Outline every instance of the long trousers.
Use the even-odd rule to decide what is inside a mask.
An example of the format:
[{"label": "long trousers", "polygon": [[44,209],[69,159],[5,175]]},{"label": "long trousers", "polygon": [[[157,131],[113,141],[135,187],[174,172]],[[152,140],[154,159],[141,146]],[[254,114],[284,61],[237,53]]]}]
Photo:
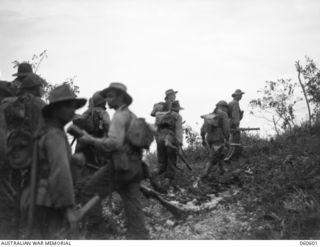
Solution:
[{"label": "long trousers", "polygon": [[[114,177],[113,171],[110,166],[106,165],[101,168],[96,172],[93,175],[87,182],[83,191],[83,199],[85,203],[87,201],[95,195],[99,195],[102,199],[106,197],[111,195],[113,191],[118,192],[122,199],[126,216],[126,222],[127,228],[126,239],[148,239],[149,237],[148,232],[145,226],[144,215],[142,209],[141,201],[140,182],[134,181],[126,184],[120,185],[115,184],[113,177]],[[98,208],[94,208],[88,213],[87,217],[91,217],[91,222],[94,222],[94,217],[98,217],[94,214],[94,210],[99,210]]]},{"label": "long trousers", "polygon": [[214,144],[216,145],[210,144],[209,162],[207,163],[203,173],[201,177],[203,178],[207,178],[208,177],[213,166],[218,165],[219,165],[219,168],[222,172],[223,168],[224,149],[224,148],[222,144]]},{"label": "long trousers", "polygon": [[173,148],[167,146],[166,147],[164,138],[157,138],[157,153],[159,168],[159,174],[165,173],[165,177],[170,179],[171,181],[175,178],[177,171],[176,165],[177,163],[177,150]]}]

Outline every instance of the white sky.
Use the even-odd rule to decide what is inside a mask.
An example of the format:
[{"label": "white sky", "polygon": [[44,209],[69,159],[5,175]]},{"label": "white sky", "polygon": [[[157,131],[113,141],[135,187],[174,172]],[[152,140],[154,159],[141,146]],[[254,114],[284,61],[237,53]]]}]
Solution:
[{"label": "white sky", "polygon": [[[220,100],[231,101],[231,95],[237,87],[246,92],[240,105],[246,111],[242,126],[262,127],[262,135],[269,129],[262,121],[249,115],[248,102],[257,96],[256,91],[264,86],[265,80],[275,80],[279,78],[296,78],[294,63],[298,59],[303,60],[306,54],[320,64],[320,1],[316,0],[169,0],[86,0],[0,0],[0,80],[14,80],[11,75],[16,72],[11,62],[15,60],[22,61],[31,59],[33,54],[48,50],[48,57],[40,67],[39,73],[51,83],[60,83],[66,78],[76,76],[76,83],[80,88],[80,96],[89,97],[96,91],[108,86],[110,82],[117,81],[125,83],[134,99],[131,109],[138,115],[152,122],[150,115],[153,104],[163,100],[165,90],[171,88],[179,91],[177,97],[185,110],[181,112],[185,120],[198,131],[197,122],[201,123],[199,116],[213,110],[215,103]],[[307,110],[300,111],[300,117],[305,117]]]}]

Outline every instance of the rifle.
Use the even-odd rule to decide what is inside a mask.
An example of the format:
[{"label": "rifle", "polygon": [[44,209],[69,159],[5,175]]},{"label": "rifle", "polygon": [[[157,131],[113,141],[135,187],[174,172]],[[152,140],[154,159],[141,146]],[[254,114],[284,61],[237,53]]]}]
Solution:
[{"label": "rifle", "polygon": [[36,194],[37,176],[37,172],[38,152],[38,146],[37,137],[38,135],[36,133],[35,141],[33,145],[34,149],[33,150],[33,154],[31,167],[30,186],[30,203],[28,211],[28,222],[27,235],[29,238],[32,237],[33,231],[34,220],[35,208]]},{"label": "rifle", "polygon": [[185,217],[187,212],[171,203],[160,196],[160,194],[150,188],[147,187],[143,185],[140,186],[140,191],[143,193],[146,198],[151,198],[155,199],[160,202],[160,204],[170,211],[177,219],[181,219],[181,218]]},{"label": "rifle", "polygon": [[237,128],[235,129],[231,129],[231,132],[245,131],[249,131],[260,130],[260,128]]},{"label": "rifle", "polygon": [[192,171],[192,169],[190,165],[182,155],[182,153],[181,155],[178,151],[177,154],[180,159],[181,159],[189,170]]},{"label": "rifle", "polygon": [[172,144],[168,139],[169,138],[165,138],[165,146],[167,146],[177,150],[177,154],[180,159],[182,160],[189,170],[192,170],[191,166],[188,163],[183,156],[179,153],[178,148],[178,147]]},{"label": "rifle", "polygon": [[255,128],[257,127],[253,128],[248,128],[250,127],[246,128],[239,128],[240,131],[247,131],[260,130],[260,128]]}]

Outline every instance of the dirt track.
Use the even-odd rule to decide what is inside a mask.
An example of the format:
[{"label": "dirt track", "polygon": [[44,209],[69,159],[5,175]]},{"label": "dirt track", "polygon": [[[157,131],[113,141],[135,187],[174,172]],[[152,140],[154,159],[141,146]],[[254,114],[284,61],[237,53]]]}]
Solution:
[{"label": "dirt track", "polygon": [[[231,172],[219,178],[225,180],[220,183],[214,183],[204,187],[196,188],[193,186],[198,173],[202,168],[204,164],[194,164],[192,172],[185,170],[181,172],[178,180],[176,181],[178,185],[162,196],[173,203],[179,203],[188,210],[189,214],[183,219],[177,219],[166,209],[153,199],[142,199],[147,227],[150,233],[151,239],[178,239],[185,240],[194,239],[228,240],[251,239],[250,230],[250,225],[253,215],[247,214],[241,204],[233,198],[241,189],[235,176],[230,176]],[[121,208],[121,201],[118,195],[114,193],[112,203],[108,201],[105,208],[105,214],[108,219],[113,218],[112,222],[109,229],[114,234],[102,234],[104,239],[124,239],[124,232],[125,232],[123,211]]]}]

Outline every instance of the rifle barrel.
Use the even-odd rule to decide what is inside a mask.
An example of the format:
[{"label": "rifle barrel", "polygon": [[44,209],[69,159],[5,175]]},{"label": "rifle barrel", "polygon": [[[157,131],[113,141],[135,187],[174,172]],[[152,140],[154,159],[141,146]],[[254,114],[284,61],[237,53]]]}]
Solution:
[{"label": "rifle barrel", "polygon": [[256,130],[260,130],[260,128],[239,128],[240,131],[249,131]]},{"label": "rifle barrel", "polygon": [[32,237],[34,224],[35,204],[36,198],[37,175],[38,171],[37,172],[38,160],[38,142],[37,138],[35,138],[33,146],[33,154],[31,167],[30,184],[30,205],[28,211],[27,219],[28,223],[27,235],[29,238]]},{"label": "rifle barrel", "polygon": [[189,170],[192,170],[191,166],[189,164],[182,155],[178,152],[177,151],[178,156],[185,164]]}]

